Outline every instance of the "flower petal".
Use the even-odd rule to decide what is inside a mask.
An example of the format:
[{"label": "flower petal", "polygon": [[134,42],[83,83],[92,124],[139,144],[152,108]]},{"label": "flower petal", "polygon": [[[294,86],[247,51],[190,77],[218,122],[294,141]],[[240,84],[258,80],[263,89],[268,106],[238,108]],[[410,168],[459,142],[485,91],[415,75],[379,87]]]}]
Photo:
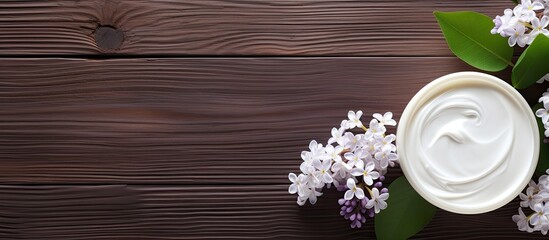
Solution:
[{"label": "flower petal", "polygon": [[386,200],[389,198],[389,193],[383,193],[379,195],[378,199],[385,201]]},{"label": "flower petal", "polygon": [[378,172],[374,171],[373,171],[369,173],[369,176],[373,179],[378,179],[380,175]]},{"label": "flower petal", "polygon": [[387,203],[384,201],[379,201],[378,204],[378,208],[381,210],[383,210],[387,208]]},{"label": "flower petal", "polygon": [[309,145],[310,150],[313,151],[316,149],[317,145],[317,144],[316,140],[312,140]]},{"label": "flower petal", "polygon": [[294,194],[296,193],[298,189],[297,190],[297,185],[295,184],[291,184],[289,187],[288,191],[290,194]]},{"label": "flower petal", "polygon": [[382,115],[378,113],[374,113],[373,116],[374,118],[380,121],[384,118],[383,117]]},{"label": "flower petal", "polygon": [[352,121],[355,117],[355,115],[354,111],[349,111],[348,114],[348,119]]},{"label": "flower petal", "polygon": [[311,194],[310,196],[309,194],[309,201],[313,206],[317,201],[317,196],[315,194]]},{"label": "flower petal", "polygon": [[354,196],[354,192],[351,190],[347,190],[344,195],[344,199],[347,200],[351,200]]},{"label": "flower petal", "polygon": [[362,176],[364,171],[363,169],[359,168],[353,168],[351,171],[351,175],[356,176]]},{"label": "flower petal", "polygon": [[375,205],[375,201],[374,200],[370,200],[366,203],[365,207],[368,209],[370,209]]},{"label": "flower petal", "polygon": [[295,182],[297,179],[297,178],[296,174],[292,173],[290,173],[289,172],[288,177],[291,182]]},{"label": "flower petal", "polygon": [[363,178],[365,183],[370,186],[373,184],[373,181],[371,176],[364,176]]},{"label": "flower petal", "polygon": [[364,170],[367,172],[371,172],[375,167],[375,164],[372,162],[368,162],[366,165]]},{"label": "flower petal", "polygon": [[332,164],[332,162],[328,160],[326,160],[322,162],[322,169],[327,170],[329,170]]},{"label": "flower petal", "polygon": [[333,181],[333,179],[330,174],[326,173],[323,174],[323,179],[325,183],[332,183]]},{"label": "flower petal", "polygon": [[365,193],[364,192],[361,188],[357,188],[355,194],[358,199],[363,199],[365,197]]},{"label": "flower petal", "polygon": [[346,186],[351,190],[356,187],[356,183],[355,183],[354,179],[350,178],[347,180]]}]

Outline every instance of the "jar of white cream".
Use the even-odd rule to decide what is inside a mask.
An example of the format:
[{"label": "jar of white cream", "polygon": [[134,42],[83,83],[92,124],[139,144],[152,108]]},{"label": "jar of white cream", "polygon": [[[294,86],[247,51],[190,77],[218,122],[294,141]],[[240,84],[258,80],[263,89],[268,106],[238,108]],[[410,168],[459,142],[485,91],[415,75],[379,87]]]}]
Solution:
[{"label": "jar of white cream", "polygon": [[424,87],[413,97],[402,114],[397,132],[397,147],[402,169],[409,182],[420,195],[435,206],[454,213],[471,214],[487,212],[498,208],[508,203],[520,193],[531,178],[535,169],[539,153],[539,134],[535,117],[526,101],[515,89],[501,79],[486,74],[474,72],[460,72],[447,75],[435,80]]}]

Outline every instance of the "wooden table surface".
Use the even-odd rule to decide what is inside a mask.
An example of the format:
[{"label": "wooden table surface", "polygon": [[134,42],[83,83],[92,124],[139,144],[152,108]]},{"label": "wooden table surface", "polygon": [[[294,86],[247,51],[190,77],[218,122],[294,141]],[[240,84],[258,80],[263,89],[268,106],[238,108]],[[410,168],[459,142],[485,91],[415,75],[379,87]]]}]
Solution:
[{"label": "wooden table surface", "polygon": [[[289,172],[299,172],[300,154],[312,139],[326,141],[333,126],[337,126],[348,110],[362,109],[367,116],[375,112],[392,111],[398,118],[411,97],[423,86],[437,77],[456,71],[475,70],[450,54],[431,11],[474,10],[493,16],[514,5],[508,0],[434,0],[412,1],[328,0],[86,0],[0,1],[0,239],[323,239],[375,239],[372,220],[359,230],[352,230],[339,214],[338,192],[327,191],[315,206],[297,207],[294,196],[287,193]],[[413,238],[420,239],[536,239],[543,235],[520,233],[510,217],[517,212],[518,204],[516,200],[500,209],[482,215],[458,215],[439,210],[431,223]],[[532,104],[547,85],[540,85],[522,92]],[[399,169],[392,169],[389,179],[403,174]],[[509,79],[508,71],[496,75]]]}]

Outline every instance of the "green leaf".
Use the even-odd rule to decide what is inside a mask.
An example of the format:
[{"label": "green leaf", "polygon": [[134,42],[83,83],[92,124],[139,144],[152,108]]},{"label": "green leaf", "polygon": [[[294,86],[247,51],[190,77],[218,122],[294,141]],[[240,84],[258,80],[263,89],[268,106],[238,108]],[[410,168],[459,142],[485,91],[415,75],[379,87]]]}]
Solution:
[{"label": "green leaf", "polygon": [[375,216],[375,231],[378,240],[386,240],[384,239],[395,240],[406,239],[416,234],[428,224],[436,212],[436,208],[424,199],[413,189],[403,175],[391,183],[389,187],[389,197],[387,201],[388,207]]},{"label": "green leaf", "polygon": [[[538,175],[545,174],[546,169],[549,169],[549,144],[543,142],[543,139],[545,139],[545,133],[544,135],[545,130],[544,125],[541,120],[541,118],[536,117],[537,123],[539,129],[540,139],[540,148],[539,157],[536,169],[536,174],[540,174]],[[531,108],[535,115],[535,113],[538,109],[543,108],[543,104],[542,103],[538,103]]]},{"label": "green leaf", "polygon": [[508,65],[513,66],[511,60],[513,53],[513,49],[507,44],[507,39],[490,33],[491,30],[495,25],[490,17],[479,13],[466,11],[464,12],[441,12],[435,11],[434,14],[441,28],[450,49],[456,56],[472,66],[487,71],[499,71],[505,69]]},{"label": "green leaf", "polygon": [[518,60],[516,65],[513,69],[512,74],[512,82],[514,87],[520,89],[525,88],[529,86],[541,78],[549,72],[549,50],[549,38],[542,34],[539,34],[525,51],[521,55]]},{"label": "green leaf", "polygon": [[518,4],[519,3],[518,0],[511,0],[513,3]]}]

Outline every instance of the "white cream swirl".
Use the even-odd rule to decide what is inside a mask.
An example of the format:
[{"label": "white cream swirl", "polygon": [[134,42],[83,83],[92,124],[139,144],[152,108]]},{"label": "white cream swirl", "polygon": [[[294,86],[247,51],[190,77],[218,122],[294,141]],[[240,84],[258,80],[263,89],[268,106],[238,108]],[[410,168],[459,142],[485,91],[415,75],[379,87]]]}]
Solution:
[{"label": "white cream swirl", "polygon": [[[405,136],[403,141],[399,136],[398,142],[403,170],[414,187],[428,200],[442,208],[455,212],[476,213],[494,209],[493,205],[502,198],[507,202],[517,195],[516,191],[524,186],[524,179],[530,178],[537,159],[537,129],[537,125],[532,120],[532,114],[522,98],[518,99],[499,83],[471,78],[448,81],[448,86],[437,84],[427,93],[419,93],[420,99],[415,99],[413,109],[408,110],[409,105],[403,115],[397,136],[401,134]],[[402,126],[404,118],[406,126]]]}]

